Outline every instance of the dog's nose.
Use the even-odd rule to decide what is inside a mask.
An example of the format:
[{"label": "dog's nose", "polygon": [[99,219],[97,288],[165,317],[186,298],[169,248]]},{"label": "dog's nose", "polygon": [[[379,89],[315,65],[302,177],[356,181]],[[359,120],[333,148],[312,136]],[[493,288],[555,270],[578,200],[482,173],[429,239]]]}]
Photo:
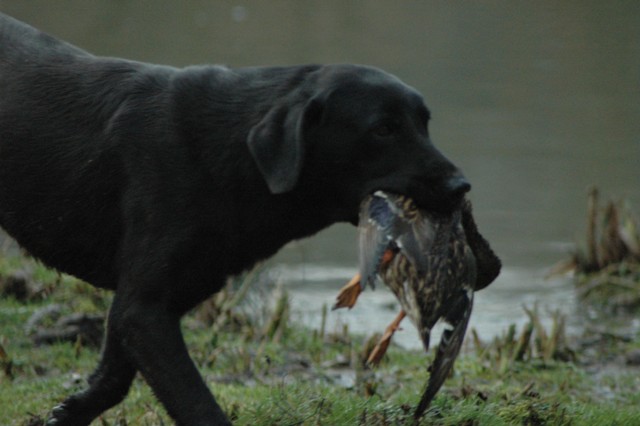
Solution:
[{"label": "dog's nose", "polygon": [[469,192],[471,188],[471,185],[464,176],[460,175],[454,175],[448,179],[445,185],[446,187],[447,193],[451,198],[456,199],[461,199],[465,193]]}]

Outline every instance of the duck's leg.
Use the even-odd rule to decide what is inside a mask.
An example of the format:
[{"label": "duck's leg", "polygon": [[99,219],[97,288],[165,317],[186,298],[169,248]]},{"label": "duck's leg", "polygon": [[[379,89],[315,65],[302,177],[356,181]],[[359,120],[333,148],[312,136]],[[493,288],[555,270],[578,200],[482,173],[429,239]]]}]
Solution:
[{"label": "duck's leg", "polygon": [[350,309],[354,306],[356,302],[358,297],[362,291],[361,280],[361,276],[358,272],[340,291],[332,308],[332,310],[347,307]]},{"label": "duck's leg", "polygon": [[398,330],[401,322],[404,318],[406,314],[402,309],[392,322],[386,329],[383,335],[380,340],[371,352],[366,363],[373,366],[377,366],[379,364],[387,350],[390,343],[392,337],[396,330]]},{"label": "duck's leg", "polygon": [[[332,308],[334,310],[345,307],[351,309],[355,304],[359,296],[363,289],[361,273],[357,273],[340,291]],[[379,268],[386,266],[395,257],[395,252],[388,248],[383,254],[380,260]]]}]

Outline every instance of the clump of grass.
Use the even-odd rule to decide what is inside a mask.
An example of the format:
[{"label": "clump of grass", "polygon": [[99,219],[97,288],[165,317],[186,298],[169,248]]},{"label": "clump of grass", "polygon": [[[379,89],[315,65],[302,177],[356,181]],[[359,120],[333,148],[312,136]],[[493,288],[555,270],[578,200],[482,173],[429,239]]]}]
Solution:
[{"label": "clump of grass", "polygon": [[477,356],[488,362],[491,368],[503,374],[510,370],[518,363],[527,362],[531,363],[538,362],[545,364],[555,361],[576,361],[576,356],[568,342],[565,331],[566,317],[558,311],[552,312],[551,317],[552,324],[550,330],[546,329],[536,306],[532,309],[524,307],[529,320],[519,332],[515,324],[511,324],[505,333],[496,337],[488,344],[481,341],[475,329],[472,329],[472,337]]},{"label": "clump of grass", "polygon": [[588,198],[586,249],[582,251],[578,250],[574,255],[577,271],[583,273],[591,273],[605,270],[613,265],[626,263],[640,265],[640,232],[637,222],[633,216],[627,203],[609,200],[604,206],[600,206],[599,191],[595,187],[590,190]]},{"label": "clump of grass", "polygon": [[287,330],[290,316],[290,299],[288,293],[281,287],[277,288],[276,304],[272,314],[264,330],[263,335],[265,340],[270,341],[280,342]]},{"label": "clump of grass", "polygon": [[640,307],[640,230],[638,222],[632,213],[628,203],[620,201],[608,201],[601,207],[599,191],[595,187],[590,190],[588,197],[586,241],[586,247],[576,249],[568,261],[563,262],[554,268],[554,272],[571,271],[575,273],[577,289],[582,299],[609,307],[633,309]]},{"label": "clump of grass", "polygon": [[194,314],[195,318],[211,329],[215,332],[223,331],[247,331],[248,328],[252,328],[254,320],[247,315],[238,307],[246,301],[247,294],[252,285],[256,280],[257,269],[240,276],[229,279],[223,289],[204,302],[195,309]]}]

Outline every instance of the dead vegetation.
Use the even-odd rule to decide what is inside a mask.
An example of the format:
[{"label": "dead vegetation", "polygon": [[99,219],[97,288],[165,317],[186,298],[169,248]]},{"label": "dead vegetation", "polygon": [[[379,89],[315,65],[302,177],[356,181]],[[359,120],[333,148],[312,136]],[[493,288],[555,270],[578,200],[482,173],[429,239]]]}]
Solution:
[{"label": "dead vegetation", "polygon": [[520,331],[515,324],[511,324],[503,334],[495,337],[490,343],[483,343],[474,328],[471,332],[471,336],[477,356],[487,362],[490,368],[502,374],[508,371],[518,362],[537,363],[547,364],[554,361],[571,362],[576,361],[576,354],[570,345],[565,331],[566,317],[558,311],[551,312],[551,326],[548,330],[543,324],[543,320],[538,311],[537,305],[532,309],[525,307],[523,308],[528,318],[527,322]]},{"label": "dead vegetation", "polygon": [[599,190],[595,187],[590,190],[588,197],[586,241],[584,247],[578,247],[571,255],[569,259],[560,263],[553,268],[552,274],[570,272],[575,274],[577,290],[583,300],[615,309],[633,310],[640,307],[640,230],[638,222],[627,202],[610,200],[601,205]]}]

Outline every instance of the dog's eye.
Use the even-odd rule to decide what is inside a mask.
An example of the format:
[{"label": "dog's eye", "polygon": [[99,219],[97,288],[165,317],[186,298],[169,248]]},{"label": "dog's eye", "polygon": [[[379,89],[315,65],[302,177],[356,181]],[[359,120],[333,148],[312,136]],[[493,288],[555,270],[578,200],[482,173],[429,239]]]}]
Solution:
[{"label": "dog's eye", "polygon": [[431,119],[431,115],[429,111],[426,107],[422,106],[419,110],[418,112],[420,121],[426,126],[430,120]]},{"label": "dog's eye", "polygon": [[388,123],[383,123],[376,125],[372,130],[372,132],[375,136],[380,137],[387,137],[391,136],[396,133],[398,127]]}]

